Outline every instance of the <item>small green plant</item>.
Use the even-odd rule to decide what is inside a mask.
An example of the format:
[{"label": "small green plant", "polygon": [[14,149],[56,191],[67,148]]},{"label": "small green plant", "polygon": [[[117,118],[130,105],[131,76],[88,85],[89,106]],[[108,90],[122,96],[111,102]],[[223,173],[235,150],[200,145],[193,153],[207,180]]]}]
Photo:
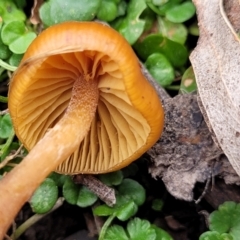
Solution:
[{"label": "small green plant", "polygon": [[[133,164],[121,171],[99,175],[99,178],[106,184],[114,188],[116,193],[116,204],[111,207],[103,203],[97,207],[93,207],[95,202],[100,201],[97,196],[84,186],[77,184],[75,184],[71,177],[64,175],[53,173],[41,184],[32,197],[29,202],[32,210],[35,214],[16,229],[11,236],[12,239],[16,239],[22,235],[28,228],[51,212],[61,206],[64,201],[83,208],[92,207],[94,215],[107,218],[102,228],[99,236],[99,240],[107,240],[113,239],[120,240],[124,239],[128,240],[146,240],[172,240],[172,238],[167,232],[145,220],[135,217],[140,206],[144,204],[146,200],[146,192],[143,186],[136,181],[130,178],[126,178],[125,173],[133,172],[132,170],[135,164]],[[157,211],[161,211],[163,205],[163,201],[159,199],[155,199],[152,204],[152,208]],[[124,224],[122,225],[112,225],[115,218],[119,220]],[[126,228],[122,227],[126,224],[123,223],[127,222]]]},{"label": "small green plant", "polygon": [[215,211],[210,214],[209,219],[209,228],[211,230],[204,233],[200,236],[199,240],[238,240],[240,235],[240,203],[230,202],[232,201],[228,201],[219,206],[218,210]]},{"label": "small green plant", "polygon": [[[187,65],[189,50],[186,44],[189,34],[198,35],[198,27],[194,19],[195,9],[191,1],[187,0],[95,0],[91,1],[83,0],[79,1],[71,0],[45,0],[39,10],[41,20],[45,28],[58,23],[69,20],[82,21],[100,20],[106,22],[122,34],[133,48],[140,59],[160,85],[185,92],[192,92],[196,90],[196,85],[192,70]],[[105,184],[114,188],[116,192],[117,203],[113,207],[103,204],[93,209],[94,215],[108,217],[100,233],[100,239],[150,239],[155,240],[172,239],[168,233],[147,221],[136,217],[139,209],[146,202],[146,191],[143,186],[131,178],[137,170],[134,164],[118,172],[100,175],[99,179]],[[37,29],[30,24],[24,11],[27,3],[25,0],[0,0],[0,82],[8,81],[12,73],[18,66],[25,51],[37,34]],[[99,200],[97,196],[85,187],[74,183],[71,177],[54,173],[41,184],[29,202],[35,214],[16,230],[11,237],[16,239],[28,228],[37,221],[60,206],[64,201],[80,207],[90,207]],[[9,114],[4,111],[0,116],[0,140],[1,174],[3,174],[20,161],[21,158],[15,158],[12,164],[8,164],[16,155],[8,155],[13,151],[17,153],[21,150],[19,141],[14,139],[15,135]],[[155,198],[152,203],[152,210],[161,211],[164,201]],[[7,96],[0,96],[0,102],[7,103]],[[121,221],[122,225],[112,225],[114,220]],[[188,27],[184,23],[192,19],[193,23]],[[183,75],[181,83],[173,84],[177,79],[181,79]],[[231,233],[216,233],[224,236]],[[193,82],[186,81],[191,78]]]}]

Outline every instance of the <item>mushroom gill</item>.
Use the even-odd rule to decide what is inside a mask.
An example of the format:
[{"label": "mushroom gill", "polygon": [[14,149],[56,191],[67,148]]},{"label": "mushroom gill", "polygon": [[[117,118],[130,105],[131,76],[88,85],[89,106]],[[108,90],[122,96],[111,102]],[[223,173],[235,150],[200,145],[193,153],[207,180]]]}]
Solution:
[{"label": "mushroom gill", "polygon": [[16,131],[20,139],[28,150],[31,150],[42,137],[61,119],[68,107],[71,98],[73,85],[77,78],[83,78],[87,81],[91,79],[98,82],[99,97],[98,104],[95,116],[91,124],[90,130],[73,154],[56,169],[57,172],[68,174],[87,173],[95,173],[104,172],[118,168],[120,159],[126,162],[121,162],[121,168],[129,163],[126,161],[139,149],[146,144],[147,139],[151,129],[148,123],[141,113],[132,104],[125,87],[123,76],[117,63],[109,56],[99,51],[83,51],[64,53],[45,57],[34,62],[29,63],[26,70],[31,76],[31,81],[26,90],[22,90],[23,99],[18,102],[18,109]]}]

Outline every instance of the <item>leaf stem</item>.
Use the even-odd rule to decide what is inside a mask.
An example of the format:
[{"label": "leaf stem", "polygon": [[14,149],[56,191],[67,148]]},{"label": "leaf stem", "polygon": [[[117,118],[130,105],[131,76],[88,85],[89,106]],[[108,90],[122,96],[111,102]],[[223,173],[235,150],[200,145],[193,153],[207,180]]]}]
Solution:
[{"label": "leaf stem", "polygon": [[12,240],[16,240],[17,239],[29,228],[34,224],[49,214],[57,209],[61,206],[62,206],[63,202],[64,202],[64,198],[60,197],[57,201],[53,208],[48,212],[44,214],[36,214],[31,217],[25,221],[22,225],[19,226],[16,230],[10,237]]},{"label": "leaf stem", "polygon": [[107,230],[114,219],[116,215],[114,214],[111,215],[107,218],[109,219],[107,219],[102,227],[101,231],[99,235],[99,240],[104,240],[105,235]]},{"label": "leaf stem", "polygon": [[2,60],[0,58],[0,66],[6,69],[7,70],[11,71],[15,71],[17,68],[17,67],[10,65]]}]

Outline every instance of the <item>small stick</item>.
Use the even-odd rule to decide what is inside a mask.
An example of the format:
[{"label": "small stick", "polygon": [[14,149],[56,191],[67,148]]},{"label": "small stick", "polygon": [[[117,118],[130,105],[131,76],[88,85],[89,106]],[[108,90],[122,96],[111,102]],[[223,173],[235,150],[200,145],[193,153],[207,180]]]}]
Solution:
[{"label": "small stick", "polygon": [[9,162],[10,161],[12,160],[19,154],[23,147],[23,145],[21,145],[14,154],[11,155],[6,157],[3,162],[0,163],[0,169],[7,165]]},{"label": "small stick", "polygon": [[208,190],[209,184],[211,180],[211,178],[208,178],[204,189],[200,197],[196,200],[195,199],[195,204],[198,204],[202,199],[204,197]]}]

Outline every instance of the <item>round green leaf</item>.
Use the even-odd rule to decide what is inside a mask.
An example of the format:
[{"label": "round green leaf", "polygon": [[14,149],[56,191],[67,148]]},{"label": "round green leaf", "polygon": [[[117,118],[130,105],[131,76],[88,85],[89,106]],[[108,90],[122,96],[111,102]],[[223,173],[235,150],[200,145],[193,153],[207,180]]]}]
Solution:
[{"label": "round green leaf", "polygon": [[122,195],[116,194],[116,204],[112,207],[107,206],[106,204],[102,205],[99,206],[94,209],[94,214],[100,216],[108,216],[113,215],[117,216],[118,219],[124,221],[128,220],[130,218],[135,215],[138,209],[138,207],[134,201],[128,197]]},{"label": "round green leaf", "polygon": [[184,44],[187,38],[188,32],[187,28],[182,24],[180,23],[173,23],[161,17],[158,17],[158,25],[159,25],[158,29],[159,33],[171,40],[178,43],[183,44]]},{"label": "round green leaf", "polygon": [[170,0],[152,0],[152,3],[156,6],[160,6],[168,2]]},{"label": "round green leaf", "polygon": [[100,6],[101,2],[102,1],[96,0],[90,0],[92,1],[86,0],[77,1],[75,0],[51,0],[47,2],[46,2],[41,6],[39,11],[40,17],[43,22],[46,26],[50,26],[59,23],[66,21],[72,20],[81,21],[91,21],[95,16]]},{"label": "round green leaf", "polygon": [[164,203],[162,199],[154,199],[152,203],[152,209],[156,211],[161,211],[164,205]]},{"label": "round green leaf", "polygon": [[95,203],[98,198],[95,194],[86,187],[85,186],[81,186],[81,188],[80,188],[76,204],[77,205],[81,207],[86,207],[90,206]]},{"label": "round green leaf", "polygon": [[71,178],[70,177],[69,175],[65,175],[54,172],[52,172],[49,177],[50,178],[55,181],[55,182],[58,187],[62,187],[64,185],[65,181],[69,181],[67,180]]},{"label": "round green leaf", "polygon": [[120,184],[121,184],[123,178],[123,174],[121,170],[118,171],[104,174],[99,175],[99,178],[101,181],[102,182],[108,186],[116,186]]},{"label": "round green leaf", "polygon": [[125,231],[124,228],[118,225],[114,225],[108,228],[104,237],[104,240],[129,240],[129,237],[127,236]]},{"label": "round green leaf", "polygon": [[74,205],[77,205],[81,207],[86,207],[91,205],[97,200],[97,196],[84,186],[79,185],[75,184],[71,178],[67,178],[64,183],[63,186],[63,195],[67,202]]},{"label": "round green leaf", "polygon": [[234,240],[234,238],[229,234],[225,233],[221,234],[215,231],[208,231],[202,234],[201,235],[199,238],[199,240]]},{"label": "round green leaf", "polygon": [[127,3],[124,1],[120,1],[120,2],[117,7],[117,17],[124,16],[126,14],[127,8]]},{"label": "round green leaf", "polygon": [[10,62],[8,63],[12,66],[16,66],[17,67],[20,63],[21,60],[23,56],[23,54],[12,54],[8,61]]},{"label": "round green leaf", "polygon": [[161,53],[165,55],[169,60],[174,67],[179,67],[183,66],[186,62],[188,58],[188,53],[186,47],[165,37],[164,37],[160,34],[149,34],[144,40],[140,42],[141,41],[138,42],[133,46],[137,53],[143,61],[147,61],[146,60],[151,54],[156,53]]},{"label": "round green leaf", "polygon": [[194,5],[191,1],[187,1],[174,7],[170,9],[166,12],[166,18],[170,21],[176,23],[181,23],[186,21],[190,19],[194,15],[196,10]]},{"label": "round green leaf", "polygon": [[30,45],[34,38],[36,38],[36,34],[33,32],[28,32],[26,33],[15,40],[10,44],[9,43],[9,48],[13,53],[18,54],[24,54],[27,49],[29,45]]},{"label": "round green leaf", "polygon": [[161,86],[165,87],[171,85],[171,84],[173,81],[175,76],[174,73],[174,69],[171,64],[168,60],[163,54],[159,53],[154,53],[148,57],[146,63],[145,61],[145,65],[149,72],[153,77]]},{"label": "round green leaf", "polygon": [[0,59],[4,60],[5,59],[9,58],[11,54],[11,52],[8,47],[8,46],[3,43],[1,37],[0,38]]},{"label": "round green leaf", "polygon": [[147,7],[145,0],[130,0],[127,10],[127,16],[120,21],[120,23],[115,25],[116,28],[124,37],[131,45],[135,43],[142,33],[143,33],[145,25],[145,20],[143,20],[139,18],[142,13]]},{"label": "round green leaf", "polygon": [[72,180],[71,178],[67,178],[63,185],[63,196],[68,203],[75,205],[77,203],[80,187],[80,186],[75,184]]},{"label": "round green leaf", "polygon": [[34,193],[31,199],[30,200],[30,204],[32,208],[32,209],[35,213],[42,214],[47,212],[50,211],[55,204],[57,200],[58,196],[58,189],[55,183],[52,179],[47,178],[44,181]]},{"label": "round green leaf", "polygon": [[25,30],[25,26],[24,22],[20,21],[13,21],[9,23],[4,25],[1,32],[1,37],[4,44],[8,45],[10,44],[18,38],[22,36],[24,34]]},{"label": "round green leaf", "polygon": [[155,225],[151,225],[151,227],[155,230],[156,234],[156,240],[174,240],[167,232],[160,228]]},{"label": "round green leaf", "polygon": [[0,15],[4,22],[5,23],[7,23],[13,21],[24,21],[26,20],[26,16],[23,11],[19,10],[13,2],[9,0],[1,0],[0,3]]},{"label": "round green leaf", "polygon": [[136,214],[138,210],[138,206],[136,204],[132,199],[131,201],[129,201],[125,204],[120,207],[116,212],[116,216],[119,220],[124,221],[128,220],[130,218]]},{"label": "round green leaf", "polygon": [[98,216],[109,216],[113,214],[115,210],[114,208],[110,207],[105,204],[98,206],[95,208],[94,207],[93,213]]},{"label": "round green leaf", "polygon": [[11,133],[13,130],[13,128],[11,118],[9,114],[5,114],[4,116],[0,118],[0,138],[4,139],[8,138],[11,134]]},{"label": "round green leaf", "polygon": [[196,21],[188,27],[190,28],[188,29],[190,34],[194,36],[199,36],[199,29],[198,22]]},{"label": "round green leaf", "polygon": [[155,231],[151,226],[148,220],[142,220],[138,218],[134,218],[134,219],[128,222],[127,226],[127,230],[129,234],[131,240],[155,240],[156,238],[156,233]]},{"label": "round green leaf", "polygon": [[136,181],[131,179],[125,178],[120,185],[118,190],[119,194],[119,195],[124,196],[133,200],[138,206],[142,205],[145,201],[146,197],[146,193],[144,188]]},{"label": "round green leaf", "polygon": [[100,20],[108,22],[112,21],[117,17],[118,13],[118,9],[117,4],[110,0],[102,0],[101,3],[100,7],[97,13],[97,18]]},{"label": "round green leaf", "polygon": [[232,201],[228,201],[219,206],[218,210],[215,211],[210,214],[209,219],[210,223],[209,228],[210,230],[219,232],[220,233],[228,233],[232,235],[234,239],[235,240],[239,239],[240,233],[240,203],[230,202]]},{"label": "round green leaf", "polygon": [[181,0],[170,0],[166,1],[166,3],[159,5],[160,4],[155,4],[150,0],[148,0],[147,3],[150,8],[156,13],[161,16],[164,16],[168,10],[174,7],[179,4],[179,3],[183,1]]}]

